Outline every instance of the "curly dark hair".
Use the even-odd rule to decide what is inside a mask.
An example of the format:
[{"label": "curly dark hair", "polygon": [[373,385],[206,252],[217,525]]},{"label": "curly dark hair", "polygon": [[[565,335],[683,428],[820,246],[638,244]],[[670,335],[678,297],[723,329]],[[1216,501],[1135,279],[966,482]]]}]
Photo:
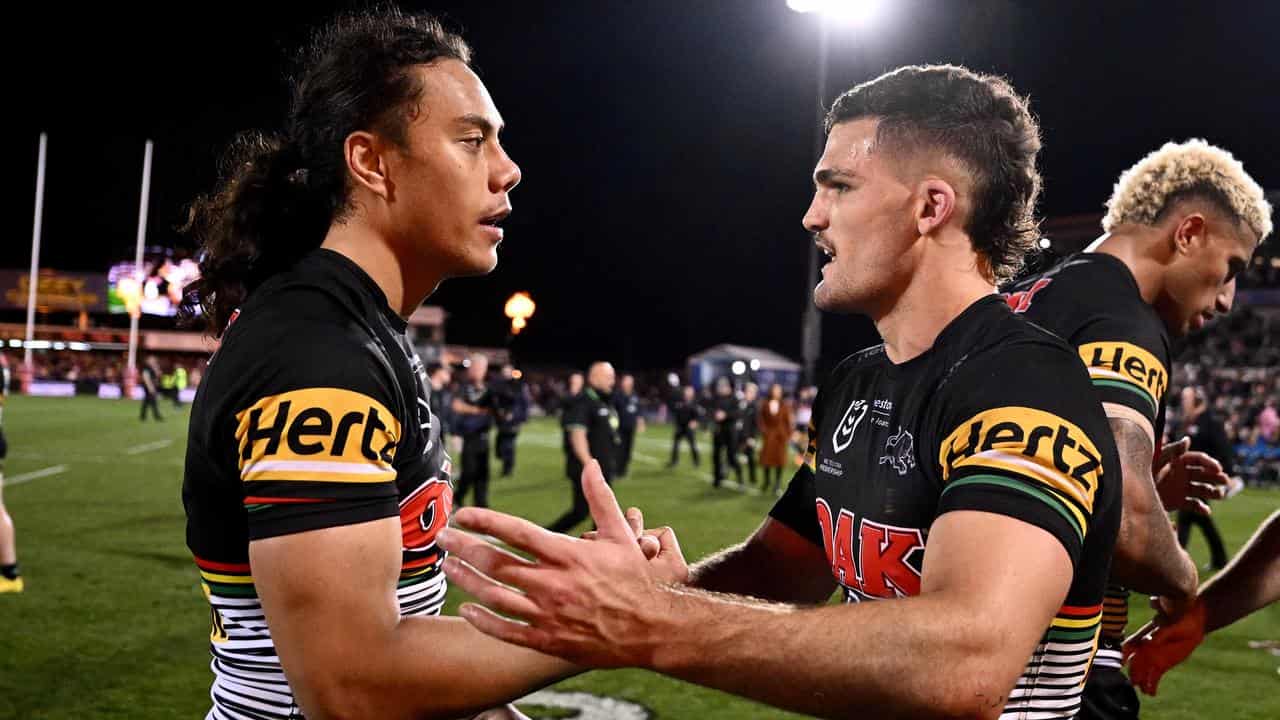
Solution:
[{"label": "curly dark hair", "polygon": [[362,130],[375,132],[404,147],[408,123],[418,114],[424,87],[413,67],[451,58],[470,65],[471,51],[462,38],[445,30],[439,21],[428,15],[408,15],[391,6],[340,16],[315,33],[311,41],[295,58],[297,69],[290,79],[292,101],[283,132],[248,131],[235,138],[221,159],[219,187],[192,202],[184,231],[199,243],[200,278],[186,287],[179,317],[186,324],[197,324],[202,314],[208,331],[217,338],[224,331],[232,313],[256,287],[268,278],[288,268],[321,244],[332,223],[340,221],[351,211],[351,189],[344,154],[344,142],[351,133]]},{"label": "curly dark hair", "polygon": [[1005,79],[950,65],[905,66],[844,92],[835,102],[824,120],[827,133],[836,125],[864,118],[877,118],[876,144],[893,152],[943,152],[958,161],[968,170],[973,181],[973,209],[964,227],[976,250],[987,260],[993,280],[1000,282],[1015,276],[1039,235],[1035,207],[1042,183],[1035,161],[1041,146],[1039,128],[1026,99],[1018,95]]}]

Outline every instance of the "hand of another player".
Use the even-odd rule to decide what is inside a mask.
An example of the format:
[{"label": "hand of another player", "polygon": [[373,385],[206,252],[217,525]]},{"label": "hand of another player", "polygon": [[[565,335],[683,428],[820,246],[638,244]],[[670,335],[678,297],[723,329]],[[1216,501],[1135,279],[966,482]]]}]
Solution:
[{"label": "hand of another player", "polygon": [[1156,478],[1156,487],[1162,503],[1166,510],[1189,510],[1206,516],[1212,513],[1207,501],[1224,498],[1229,480],[1218,461],[1200,451],[1182,451],[1173,456],[1158,472]]},{"label": "hand of another player", "polygon": [[[646,559],[650,561],[652,568],[658,571],[658,576],[668,583],[682,584],[687,582],[689,571],[673,529],[667,526],[655,529],[645,529],[642,511],[636,507],[629,507],[624,515],[631,530]],[[598,530],[583,533],[582,540],[597,540],[601,537]]]},{"label": "hand of another player", "polygon": [[1161,614],[1129,638],[1124,645],[1124,654],[1129,666],[1130,681],[1145,693],[1153,696],[1157,693],[1160,680],[1167,671],[1182,662],[1203,642],[1205,635],[1205,611],[1202,603],[1195,602],[1175,622]]},{"label": "hand of another player", "polygon": [[530,718],[519,710],[513,705],[508,704],[503,706],[490,709],[473,716],[470,720],[530,720]]},{"label": "hand of another player", "polygon": [[676,563],[657,562],[664,557],[684,563],[672,532],[656,534],[661,549],[653,562],[646,558],[637,537],[594,461],[583,470],[583,491],[598,529],[595,540],[576,539],[550,532],[523,519],[481,508],[465,508],[454,514],[454,524],[490,536],[534,557],[529,561],[461,530],[447,528],[438,538],[439,545],[451,553],[443,566],[449,579],[478,599],[483,604],[465,603],[458,613],[478,630],[506,642],[521,645],[589,667],[621,667],[647,664],[657,649],[650,624],[664,604],[661,599]]}]

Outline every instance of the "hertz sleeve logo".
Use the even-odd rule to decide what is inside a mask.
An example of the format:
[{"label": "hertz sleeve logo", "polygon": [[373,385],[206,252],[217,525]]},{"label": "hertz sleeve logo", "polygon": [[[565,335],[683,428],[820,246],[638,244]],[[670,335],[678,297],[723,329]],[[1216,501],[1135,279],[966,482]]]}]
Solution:
[{"label": "hertz sleeve logo", "polygon": [[360,393],[338,388],[310,388],[264,397],[238,414],[236,434],[242,481],[291,480],[369,483],[394,481],[396,473],[391,464],[401,435],[401,424],[382,404]]},{"label": "hertz sleeve logo", "polygon": [[1157,410],[1167,388],[1168,378],[1166,367],[1155,356],[1138,346],[1123,342],[1096,342],[1081,345],[1078,349],[1079,355],[1088,368],[1090,376],[1095,386],[1122,388],[1135,393],[1145,401],[1153,412]]},{"label": "hertz sleeve logo", "polygon": [[1077,426],[1051,413],[1027,407],[1000,407],[979,413],[958,426],[942,443],[938,459],[945,483],[958,470],[969,468],[991,468],[1033,480],[1072,500],[1081,509],[1070,504],[1066,505],[1083,531],[1087,524],[1081,510],[1091,513],[1094,497],[1103,473],[1101,453],[1088,436]]}]

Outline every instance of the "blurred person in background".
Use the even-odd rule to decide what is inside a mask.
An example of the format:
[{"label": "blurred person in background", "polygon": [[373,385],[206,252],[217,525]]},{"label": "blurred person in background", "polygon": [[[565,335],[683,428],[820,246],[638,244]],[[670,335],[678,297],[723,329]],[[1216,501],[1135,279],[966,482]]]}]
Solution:
[{"label": "blurred person in background", "polygon": [[781,478],[783,470],[787,466],[790,453],[790,440],[794,424],[793,415],[790,404],[786,399],[781,385],[776,383],[770,386],[767,398],[760,404],[757,423],[761,430],[763,440],[760,456],[760,463],[764,470],[764,490],[769,491],[772,476],[772,491],[775,495],[781,492]]},{"label": "blurred person in background", "polygon": [[176,359],[170,358],[167,362],[168,368],[168,372],[162,372],[160,379],[161,395],[167,398],[173,404],[175,408],[179,406],[177,391],[177,381],[176,372],[178,365]]},{"label": "blurred person in background", "polygon": [[719,488],[725,477],[725,464],[735,473],[738,485],[743,485],[742,469],[737,457],[738,449],[737,439],[739,424],[739,405],[729,378],[722,377],[716,381],[711,413],[712,417],[713,486]]},{"label": "blurred person in background", "polygon": [[438,362],[433,362],[426,368],[428,381],[430,387],[429,406],[434,420],[439,424],[441,441],[447,443],[453,432],[450,421],[452,414],[452,394],[450,390],[450,384],[452,380],[452,371],[449,366]]},{"label": "blurred person in background", "polygon": [[641,411],[640,401],[635,391],[634,378],[631,374],[625,374],[620,377],[617,389],[613,394],[612,400],[619,419],[619,429],[620,445],[617,472],[618,477],[626,477],[629,473],[636,433],[644,431],[645,421]]},{"label": "blurred person in background", "polygon": [[758,484],[758,454],[760,428],[757,422],[760,402],[758,397],[759,387],[753,382],[747,382],[738,403],[738,420],[737,441],[739,450],[745,457],[748,469],[748,478],[752,485]]},{"label": "blurred person in background", "polygon": [[469,358],[469,365],[466,370],[466,381],[451,402],[458,434],[462,437],[462,473],[454,494],[454,501],[457,506],[462,506],[469,491],[474,490],[474,504],[480,507],[488,507],[488,494],[490,481],[489,444],[489,433],[494,424],[495,396],[485,381],[489,364],[488,358],[480,353],[473,353]]},{"label": "blurred person in background", "polygon": [[685,440],[688,444],[694,467],[701,465],[697,445],[697,435],[698,425],[703,416],[703,410],[693,387],[687,385],[682,387],[680,396],[672,401],[670,413],[673,425],[673,434],[671,456],[667,468],[674,468],[678,462],[680,441]]},{"label": "blurred person in background", "polygon": [[140,414],[140,421],[146,421],[147,411],[150,407],[155,420],[159,421],[163,419],[159,412],[158,398],[161,391],[160,382],[160,373],[157,360],[154,356],[148,355],[140,372],[141,385],[144,393]]},{"label": "blurred person in background", "polygon": [[562,435],[562,451],[565,457],[566,467],[573,463],[573,448],[571,443],[569,430],[566,425],[567,414],[581,396],[585,383],[585,376],[579,372],[573,372],[568,376],[563,394],[559,398],[559,412]]},{"label": "blurred person in background", "polygon": [[3,498],[4,474],[4,466],[8,447],[4,432],[4,409],[12,376],[7,354],[0,352],[0,593],[20,593],[24,591],[24,581],[20,574],[16,551],[15,532],[13,521],[5,506]]},{"label": "blurred person in background", "polygon": [[528,391],[523,381],[515,376],[515,368],[508,363],[502,366],[499,379],[492,384],[494,414],[497,428],[495,444],[495,452],[502,464],[501,477],[510,477],[515,469],[517,439],[520,428],[529,418],[530,399]]},{"label": "blurred person in background", "polygon": [[[1234,472],[1234,449],[1228,439],[1222,422],[1209,408],[1209,404],[1201,387],[1187,387],[1182,390],[1180,400],[1182,412],[1180,434],[1190,438],[1190,450],[1202,452],[1221,463],[1224,474],[1231,476]],[[1210,569],[1221,570],[1226,564],[1228,557],[1221,535],[1213,519],[1207,514],[1190,509],[1179,509],[1177,513],[1177,535],[1180,546],[1187,547],[1192,526],[1198,527],[1204,535],[1211,554]]]},{"label": "blurred person in background", "polygon": [[588,369],[586,386],[576,400],[566,408],[562,423],[569,437],[570,452],[566,458],[566,475],[570,482],[573,498],[571,507],[546,529],[556,533],[565,533],[587,518],[590,511],[580,480],[583,470],[594,460],[598,462],[605,481],[611,484],[616,477],[620,452],[619,423],[618,413],[611,399],[616,379],[614,367],[608,362],[595,362]]}]

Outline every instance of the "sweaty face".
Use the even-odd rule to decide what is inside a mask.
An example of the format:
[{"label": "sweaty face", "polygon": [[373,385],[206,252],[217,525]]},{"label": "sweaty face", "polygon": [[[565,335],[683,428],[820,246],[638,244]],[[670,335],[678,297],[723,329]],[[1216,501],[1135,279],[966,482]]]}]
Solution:
[{"label": "sweaty face", "polygon": [[814,174],[815,193],[802,222],[829,260],[823,267],[821,280],[814,290],[814,301],[821,310],[875,315],[879,310],[889,306],[909,281],[916,261],[911,250],[919,236],[912,213],[913,191],[895,175],[885,154],[876,148],[877,119],[861,119],[833,126]]},{"label": "sweaty face", "polygon": [[508,193],[520,181],[520,171],[498,142],[503,122],[483,83],[465,64],[455,60],[444,60],[417,68],[424,88],[418,113],[408,122],[406,147],[388,153],[389,177],[392,183],[391,209],[393,230],[401,245],[445,267],[447,276],[484,274],[492,270],[497,264],[497,247],[504,237],[500,223],[511,211]]},{"label": "sweaty face", "polygon": [[1247,267],[1257,243],[1251,232],[1226,220],[1206,218],[1203,231],[1190,240],[1185,251],[1178,254],[1167,272],[1164,291],[1154,304],[1171,334],[1177,337],[1200,329],[1215,316],[1227,313],[1233,305],[1237,275]]}]

